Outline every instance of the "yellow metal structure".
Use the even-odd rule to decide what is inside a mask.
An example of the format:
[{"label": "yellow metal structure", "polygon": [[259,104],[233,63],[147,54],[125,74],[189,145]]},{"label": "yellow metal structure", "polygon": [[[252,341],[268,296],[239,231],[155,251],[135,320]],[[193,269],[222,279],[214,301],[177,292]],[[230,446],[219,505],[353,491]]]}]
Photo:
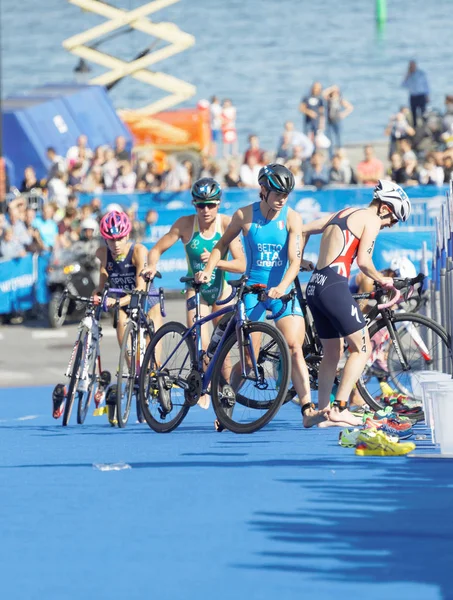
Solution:
[{"label": "yellow metal structure", "polygon": [[[166,91],[169,95],[133,112],[138,115],[148,116],[171,108],[195,95],[196,91],[195,86],[165,73],[147,70],[151,65],[183,51],[195,44],[195,37],[180,30],[175,24],[167,22],[154,23],[147,16],[180,1],[178,0],[154,0],[130,11],[113,7],[105,2],[96,0],[67,0],[85,11],[105,17],[108,21],[67,39],[63,43],[64,48],[74,54],[109,69],[109,71],[90,80],[90,84],[108,85],[126,76],[130,76],[142,82]],[[99,37],[111,33],[124,26],[132,28],[169,43],[164,47],[156,50],[137,60],[127,62],[85,45]]]}]

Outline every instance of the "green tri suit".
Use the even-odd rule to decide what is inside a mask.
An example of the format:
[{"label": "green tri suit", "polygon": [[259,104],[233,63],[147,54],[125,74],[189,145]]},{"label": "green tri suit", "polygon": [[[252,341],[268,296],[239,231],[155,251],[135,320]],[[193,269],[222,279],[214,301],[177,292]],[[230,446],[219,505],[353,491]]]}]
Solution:
[{"label": "green tri suit", "polygon": [[[201,260],[201,254],[206,250],[210,253],[222,236],[221,215],[217,214],[214,235],[210,238],[204,237],[200,230],[197,215],[194,216],[194,221],[193,232],[190,241],[185,246],[188,268],[187,276],[192,277],[195,273],[204,269],[205,265]],[[213,305],[222,293],[225,283],[225,272],[217,268],[214,269],[210,283],[203,285],[200,291],[202,296],[209,306]],[[227,252],[222,259],[226,258]]]}]

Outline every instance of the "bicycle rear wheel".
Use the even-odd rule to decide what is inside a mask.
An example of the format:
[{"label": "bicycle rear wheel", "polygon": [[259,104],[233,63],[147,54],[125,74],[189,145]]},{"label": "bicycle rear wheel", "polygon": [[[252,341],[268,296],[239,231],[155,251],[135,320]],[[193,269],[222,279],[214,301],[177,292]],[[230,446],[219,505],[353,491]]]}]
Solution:
[{"label": "bicycle rear wheel", "polygon": [[168,433],[175,429],[182,421],[189,410],[190,405],[186,400],[186,382],[196,362],[196,351],[192,337],[183,338],[187,330],[185,326],[177,322],[169,322],[158,329],[148,346],[145,354],[140,374],[140,401],[144,417],[150,428],[159,433]]},{"label": "bicycle rear wheel", "polygon": [[240,349],[236,331],[228,338],[220,352],[217,363],[214,369],[211,384],[213,406],[218,419],[224,427],[236,433],[251,433],[258,430],[268,423],[277,413],[285,398],[290,378],[290,355],[285,339],[276,328],[266,323],[251,322],[244,325],[244,352],[248,373],[244,380],[241,373]]},{"label": "bicycle rear wheel", "polygon": [[117,421],[120,428],[126,427],[129,418],[134,390],[138,393],[138,386],[136,386],[136,370],[137,336],[135,326],[133,322],[129,322],[126,327],[121,345],[118,372],[116,397],[117,407]]},{"label": "bicycle rear wheel", "polygon": [[395,337],[406,358],[408,368],[405,369],[399,355],[399,349],[391,337],[386,324],[382,319],[374,322],[370,328],[370,337],[372,345],[372,354],[370,360],[357,384],[359,392],[372,409],[379,410],[385,406],[383,398],[387,396],[390,388],[395,394],[404,394],[412,401],[421,403],[420,386],[417,372],[434,369],[435,356],[442,352],[449,367],[450,374],[453,366],[450,345],[450,339],[446,331],[434,321],[422,315],[411,313],[395,313],[391,318],[395,331]]}]

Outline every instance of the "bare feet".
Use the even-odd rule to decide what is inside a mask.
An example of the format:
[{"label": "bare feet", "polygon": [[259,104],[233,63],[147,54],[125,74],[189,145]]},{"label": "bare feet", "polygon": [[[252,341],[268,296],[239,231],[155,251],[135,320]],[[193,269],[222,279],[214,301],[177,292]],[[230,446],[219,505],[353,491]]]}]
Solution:
[{"label": "bare feet", "polygon": [[333,422],[340,423],[345,423],[350,426],[358,426],[362,424],[362,419],[354,415],[347,409],[341,411],[335,406],[330,409],[329,416],[329,420]]},{"label": "bare feet", "polygon": [[209,408],[210,404],[210,395],[208,394],[204,394],[204,395],[200,397],[197,403],[200,407],[206,410]]},{"label": "bare feet", "polygon": [[328,411],[324,410],[320,411],[316,410],[313,408],[309,408],[303,412],[302,419],[303,417],[303,425],[306,429],[325,421],[328,419]]}]

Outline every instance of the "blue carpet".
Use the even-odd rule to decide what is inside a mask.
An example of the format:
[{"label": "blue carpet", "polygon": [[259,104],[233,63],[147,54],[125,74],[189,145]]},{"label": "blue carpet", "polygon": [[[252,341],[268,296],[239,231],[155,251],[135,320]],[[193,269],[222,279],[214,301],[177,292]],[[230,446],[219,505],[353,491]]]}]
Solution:
[{"label": "blue carpet", "polygon": [[[1,597],[9,600],[118,598],[195,599],[261,599],[266,600],[351,598],[424,600],[453,598],[452,576],[453,562],[453,461],[400,458],[361,458],[337,445],[338,430],[301,430],[299,413],[294,405],[284,407],[275,421],[258,433],[245,437],[213,431],[213,413],[194,407],[179,429],[168,435],[155,434],[144,425],[131,424],[126,430],[111,429],[104,418],[89,417],[84,426],[73,425],[64,429],[50,417],[50,388],[0,389],[0,533]],[[132,469],[105,472],[94,469],[92,464],[127,463]]]}]

